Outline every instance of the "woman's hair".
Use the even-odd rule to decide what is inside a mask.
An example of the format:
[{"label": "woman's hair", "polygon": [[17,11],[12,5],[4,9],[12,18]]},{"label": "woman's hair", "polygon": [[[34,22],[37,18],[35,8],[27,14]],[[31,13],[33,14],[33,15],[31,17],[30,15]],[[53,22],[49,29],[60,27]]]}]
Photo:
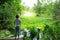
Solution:
[{"label": "woman's hair", "polygon": [[16,18],[19,18],[19,15],[17,13]]}]

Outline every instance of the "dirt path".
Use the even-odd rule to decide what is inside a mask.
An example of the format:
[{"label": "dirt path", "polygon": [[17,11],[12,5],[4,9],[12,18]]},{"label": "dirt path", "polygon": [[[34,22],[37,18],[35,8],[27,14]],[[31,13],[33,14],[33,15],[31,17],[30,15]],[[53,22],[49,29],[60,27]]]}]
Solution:
[{"label": "dirt path", "polygon": [[19,39],[18,38],[17,36],[16,39],[14,38],[16,37],[4,38],[0,38],[0,40],[17,40],[23,40],[23,35],[21,35],[20,34]]}]

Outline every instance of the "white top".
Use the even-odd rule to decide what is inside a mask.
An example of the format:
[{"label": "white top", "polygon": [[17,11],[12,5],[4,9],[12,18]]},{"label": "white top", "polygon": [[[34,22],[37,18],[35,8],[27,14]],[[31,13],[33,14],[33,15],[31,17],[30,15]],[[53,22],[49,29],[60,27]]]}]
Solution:
[{"label": "white top", "polygon": [[21,20],[19,18],[15,18],[14,23],[15,28],[16,26],[20,26]]}]

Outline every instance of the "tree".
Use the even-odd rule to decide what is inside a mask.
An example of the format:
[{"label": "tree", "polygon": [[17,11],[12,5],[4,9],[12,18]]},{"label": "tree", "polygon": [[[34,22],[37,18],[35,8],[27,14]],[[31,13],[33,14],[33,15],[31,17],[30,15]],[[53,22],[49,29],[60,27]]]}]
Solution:
[{"label": "tree", "polygon": [[[4,29],[12,27],[13,26],[12,22],[13,24],[13,20],[16,14],[21,13],[21,4],[20,6],[21,0],[0,0],[1,4],[0,2],[0,23],[1,27],[0,25],[1,29]],[[11,25],[11,26],[10,27],[10,25]]]},{"label": "tree", "polygon": [[37,16],[41,16],[38,14],[40,14],[41,8],[41,4],[39,0],[37,0],[37,5],[34,5],[34,9],[33,7],[34,11],[35,12],[37,13]]}]

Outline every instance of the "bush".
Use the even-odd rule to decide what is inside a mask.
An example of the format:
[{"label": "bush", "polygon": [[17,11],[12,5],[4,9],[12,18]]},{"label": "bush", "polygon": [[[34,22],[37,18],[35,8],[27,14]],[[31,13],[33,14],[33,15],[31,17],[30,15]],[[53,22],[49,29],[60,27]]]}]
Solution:
[{"label": "bush", "polygon": [[35,27],[32,27],[28,30],[30,30],[30,36],[32,40],[36,35],[37,37],[37,33],[38,33]]},{"label": "bush", "polygon": [[10,35],[11,35],[10,31],[6,30],[1,30],[0,33],[0,38],[6,38]]}]

